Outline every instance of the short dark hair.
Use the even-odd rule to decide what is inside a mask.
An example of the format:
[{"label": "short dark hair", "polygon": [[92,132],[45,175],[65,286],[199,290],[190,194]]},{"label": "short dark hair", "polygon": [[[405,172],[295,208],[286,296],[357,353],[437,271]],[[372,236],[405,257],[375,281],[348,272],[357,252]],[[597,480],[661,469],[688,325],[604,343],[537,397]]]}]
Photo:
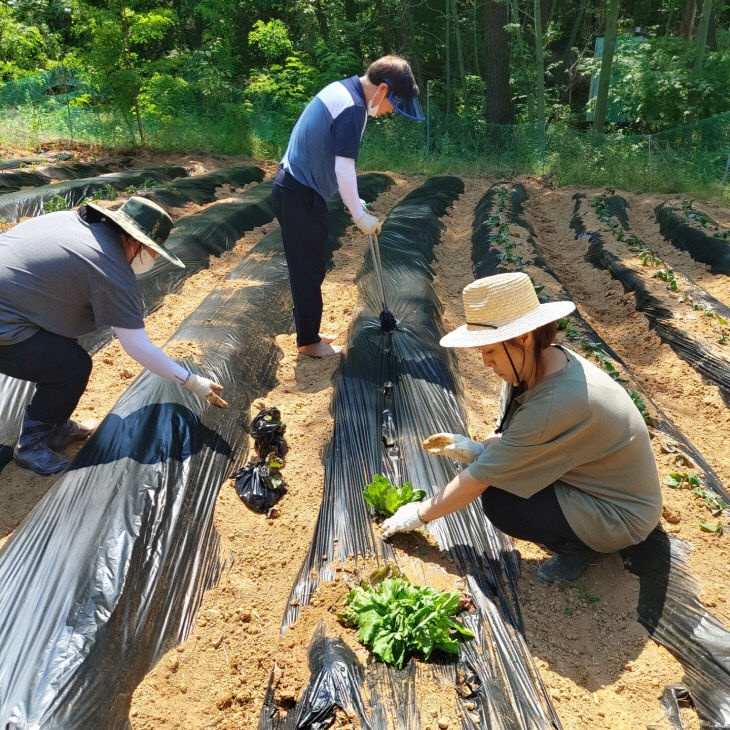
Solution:
[{"label": "short dark hair", "polygon": [[419,96],[419,90],[409,64],[407,60],[397,55],[386,55],[373,62],[366,71],[366,75],[370,82],[376,85],[386,82],[396,96],[409,99]]}]

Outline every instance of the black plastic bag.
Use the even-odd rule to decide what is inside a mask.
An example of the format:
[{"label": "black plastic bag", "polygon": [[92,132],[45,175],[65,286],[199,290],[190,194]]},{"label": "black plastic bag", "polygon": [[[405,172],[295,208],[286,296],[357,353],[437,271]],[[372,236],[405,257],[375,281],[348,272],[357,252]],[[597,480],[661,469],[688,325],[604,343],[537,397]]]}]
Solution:
[{"label": "black plastic bag", "polygon": [[260,460],[250,462],[234,474],[236,492],[248,507],[259,513],[267,513],[281,498],[287,492],[287,486],[279,472],[284,465],[284,457],[288,449],[284,436],[286,425],[282,423],[279,408],[269,407],[261,410],[252,421],[249,431],[255,442],[255,449]]}]

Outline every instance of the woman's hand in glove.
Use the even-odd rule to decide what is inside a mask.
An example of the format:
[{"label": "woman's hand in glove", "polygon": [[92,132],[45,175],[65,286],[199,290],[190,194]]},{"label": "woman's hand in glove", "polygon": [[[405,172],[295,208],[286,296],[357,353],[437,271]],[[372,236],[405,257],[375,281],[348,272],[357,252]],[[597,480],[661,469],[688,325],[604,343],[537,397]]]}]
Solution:
[{"label": "woman's hand in glove", "polygon": [[471,463],[477,459],[484,450],[484,446],[480,443],[474,441],[467,436],[461,434],[441,433],[433,434],[423,441],[423,446],[426,451],[432,454],[446,456],[458,461],[465,463]]},{"label": "woman's hand in glove", "polygon": [[223,386],[194,373],[190,373],[189,377],[184,384],[185,387],[200,397],[207,399],[211,404],[219,408],[227,408],[228,404],[218,393],[223,392]]},{"label": "woman's hand in glove", "polygon": [[387,538],[398,532],[406,532],[418,529],[424,525],[419,516],[418,511],[420,503],[416,502],[411,502],[402,506],[389,518],[384,521],[382,525],[383,530],[382,537]]}]

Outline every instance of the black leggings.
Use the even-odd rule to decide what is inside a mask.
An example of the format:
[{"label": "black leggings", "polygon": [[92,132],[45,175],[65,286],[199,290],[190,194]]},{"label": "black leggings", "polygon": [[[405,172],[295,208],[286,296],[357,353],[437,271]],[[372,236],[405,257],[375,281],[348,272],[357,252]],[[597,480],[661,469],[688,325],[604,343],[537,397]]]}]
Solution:
[{"label": "black leggings", "polygon": [[28,415],[38,421],[55,424],[64,422],[70,417],[86,387],[92,368],[91,356],[73,339],[61,336],[42,329],[28,339],[16,344],[0,346],[0,372],[11,377],[36,383],[37,389],[28,407]]},{"label": "black leggings", "polygon": [[489,487],[481,494],[482,506],[486,515],[495,526],[509,536],[543,545],[552,552],[564,554],[577,554],[591,550],[574,532],[567,521],[555,493],[554,485],[550,485],[528,498],[522,498],[495,487]]}]

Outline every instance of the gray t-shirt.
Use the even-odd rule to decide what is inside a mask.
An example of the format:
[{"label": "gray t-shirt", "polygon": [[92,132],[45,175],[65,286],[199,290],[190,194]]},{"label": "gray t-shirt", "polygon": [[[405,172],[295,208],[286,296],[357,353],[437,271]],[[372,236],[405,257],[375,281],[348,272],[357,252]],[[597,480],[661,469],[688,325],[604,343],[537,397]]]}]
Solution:
[{"label": "gray t-shirt", "polygon": [[131,329],[144,328],[142,309],[135,277],[115,231],[105,223],[87,223],[74,211],[61,211],[29,219],[0,235],[0,345],[16,344],[29,338],[41,329],[64,336],[74,338],[104,326],[116,326]]},{"label": "gray t-shirt", "polygon": [[[626,391],[605,372],[567,348],[562,348],[569,361],[560,371],[547,376],[534,387],[515,397],[502,437],[488,447],[470,467],[470,474],[478,480],[526,499],[554,482],[559,503],[569,524],[579,538],[595,551],[612,552],[644,540],[657,524],[661,514],[661,487],[648,431],[640,413]],[[504,386],[500,411],[505,409],[511,386]]]}]

